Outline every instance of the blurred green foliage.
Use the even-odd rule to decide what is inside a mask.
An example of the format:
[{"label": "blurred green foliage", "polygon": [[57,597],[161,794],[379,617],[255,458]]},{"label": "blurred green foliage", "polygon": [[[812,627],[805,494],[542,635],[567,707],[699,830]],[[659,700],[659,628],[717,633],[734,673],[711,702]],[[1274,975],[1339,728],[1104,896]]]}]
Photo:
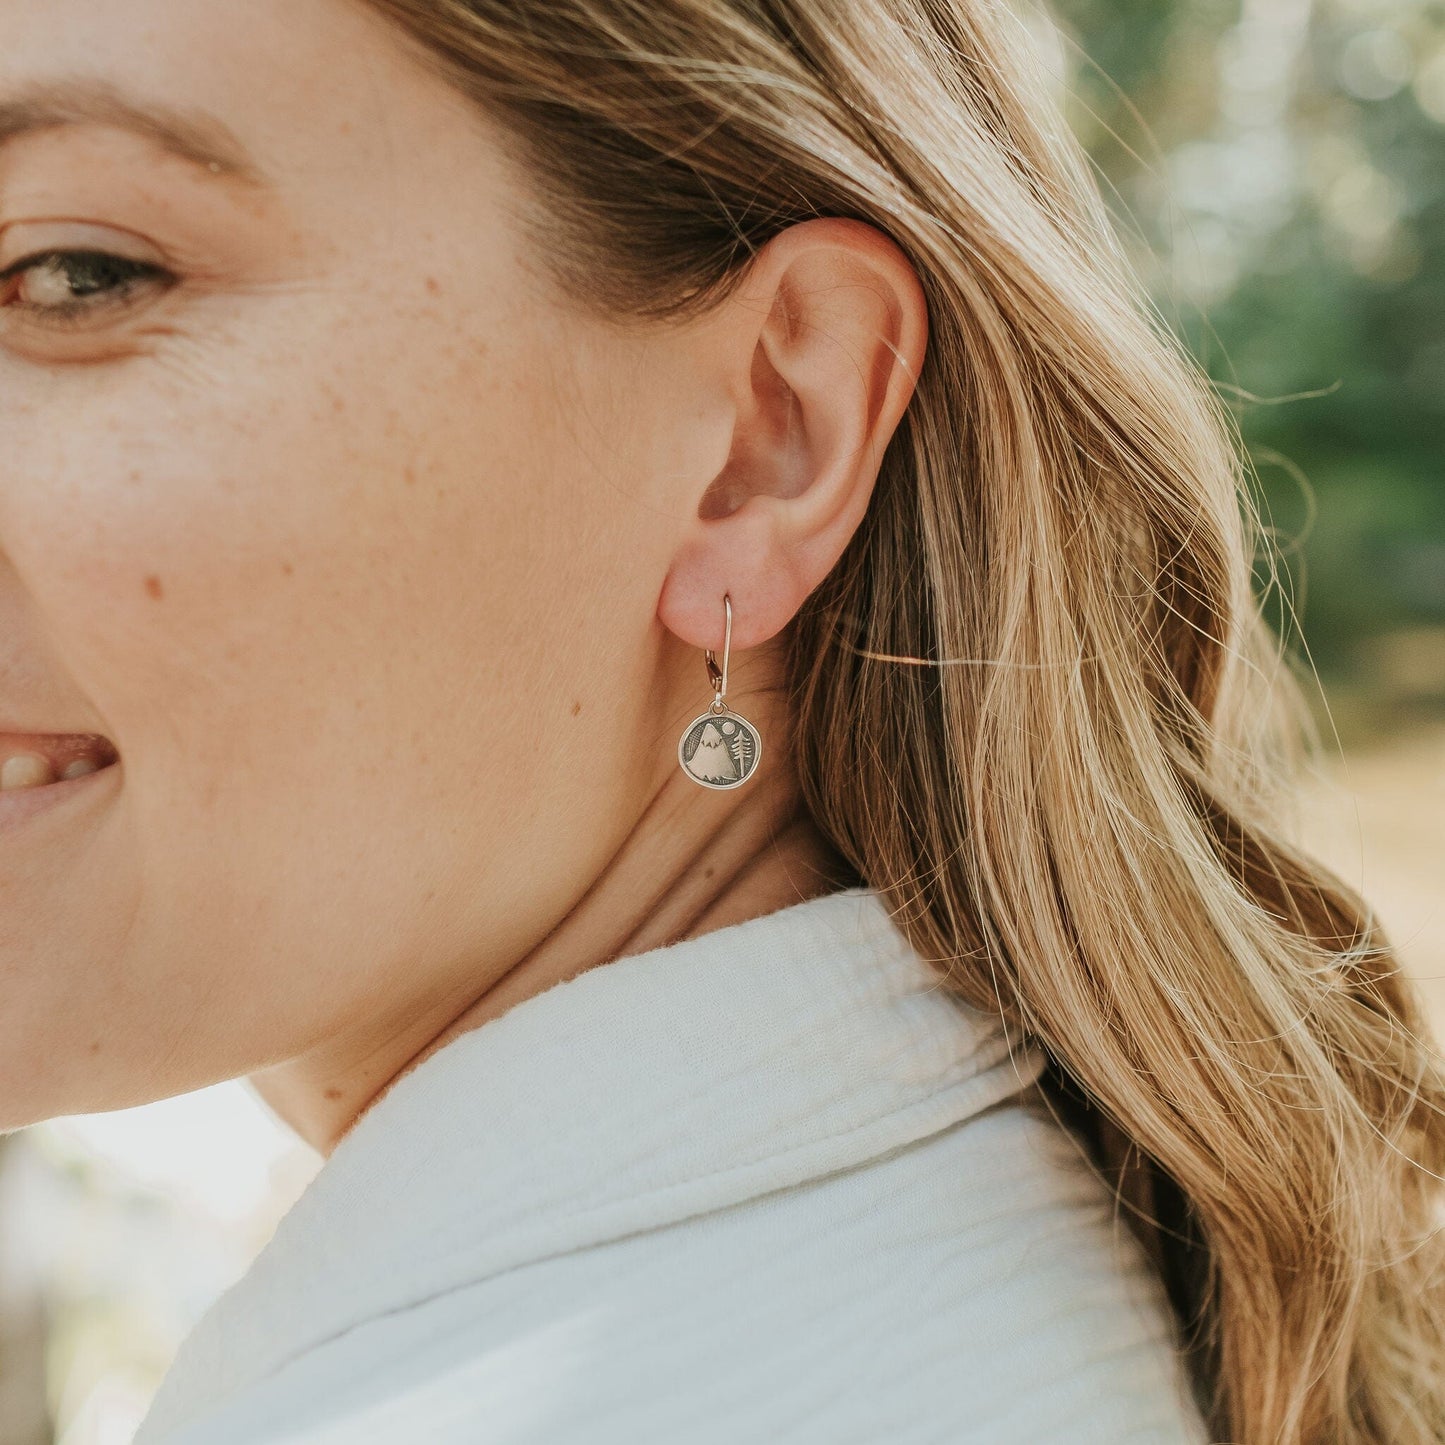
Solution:
[{"label": "blurred green foliage", "polygon": [[1287,574],[1269,609],[1299,654],[1298,622],[1342,738],[1356,738],[1445,710],[1445,168],[1445,0],[1051,0],[1053,60],[1072,123],[1094,159],[1116,218],[1159,309],[1208,371],[1238,419]]}]

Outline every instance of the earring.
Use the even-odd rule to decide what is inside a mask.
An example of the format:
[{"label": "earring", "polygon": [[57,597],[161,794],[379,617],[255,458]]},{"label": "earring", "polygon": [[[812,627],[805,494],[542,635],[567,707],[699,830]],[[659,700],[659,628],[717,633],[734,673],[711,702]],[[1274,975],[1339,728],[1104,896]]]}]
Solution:
[{"label": "earring", "polygon": [[697,783],[709,788],[724,789],[737,787],[753,773],[761,756],[761,740],[755,727],[725,705],[732,613],[730,597],[724,594],[725,634],[723,667],[719,671],[711,648],[705,650],[706,668],[715,696],[706,711],[688,724],[679,741],[678,755],[683,771]]}]

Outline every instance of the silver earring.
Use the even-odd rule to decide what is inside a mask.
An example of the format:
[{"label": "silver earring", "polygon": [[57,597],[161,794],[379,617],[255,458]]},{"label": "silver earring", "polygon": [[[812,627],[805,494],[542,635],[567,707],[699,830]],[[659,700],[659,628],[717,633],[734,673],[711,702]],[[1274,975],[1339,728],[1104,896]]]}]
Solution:
[{"label": "silver earring", "polygon": [[688,724],[679,741],[678,755],[683,771],[696,782],[708,788],[725,789],[740,786],[755,770],[761,755],[761,739],[756,727],[725,705],[732,616],[730,597],[724,594],[725,632],[723,665],[719,671],[712,649],[705,649],[707,673],[715,694],[706,711]]}]

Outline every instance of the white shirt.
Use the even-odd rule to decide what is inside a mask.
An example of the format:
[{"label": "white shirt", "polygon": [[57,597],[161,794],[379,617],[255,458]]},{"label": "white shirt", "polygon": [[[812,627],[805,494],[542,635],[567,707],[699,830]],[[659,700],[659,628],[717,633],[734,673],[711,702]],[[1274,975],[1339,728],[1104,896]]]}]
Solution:
[{"label": "white shirt", "polygon": [[937,973],[909,948],[877,893],[857,887],[590,969],[452,1041],[392,1087],[341,1141],[241,1280],[216,1302],[184,1342],[136,1439],[136,1445],[816,1445],[1202,1445],[1207,1437],[1188,1392],[1161,1283],[1071,1134],[1019,1096],[1045,1063],[1040,1049],[940,990]]}]

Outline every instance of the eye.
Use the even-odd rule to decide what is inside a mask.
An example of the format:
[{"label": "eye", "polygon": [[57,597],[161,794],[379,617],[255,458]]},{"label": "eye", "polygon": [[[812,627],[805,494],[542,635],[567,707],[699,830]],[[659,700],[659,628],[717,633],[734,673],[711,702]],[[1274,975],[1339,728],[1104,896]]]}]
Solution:
[{"label": "eye", "polygon": [[93,317],[122,308],[135,299],[135,292],[155,284],[172,285],[178,278],[163,267],[95,250],[50,250],[22,258],[0,272],[0,310],[16,312],[46,327],[72,327],[86,324]]}]

